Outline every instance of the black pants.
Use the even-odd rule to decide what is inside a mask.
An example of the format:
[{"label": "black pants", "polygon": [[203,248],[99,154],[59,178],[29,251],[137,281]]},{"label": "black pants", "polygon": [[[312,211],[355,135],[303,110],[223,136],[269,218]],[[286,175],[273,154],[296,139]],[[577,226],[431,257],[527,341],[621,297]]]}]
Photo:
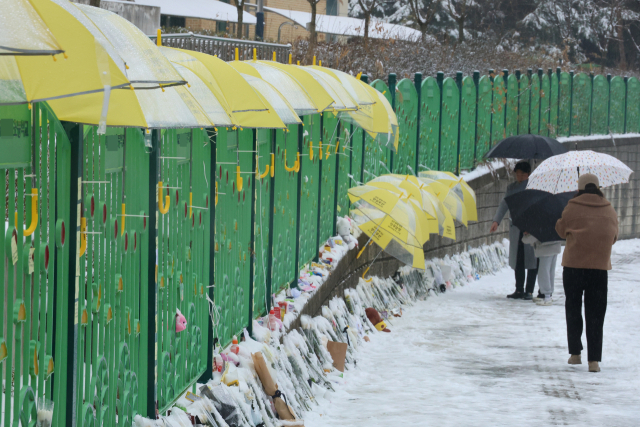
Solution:
[{"label": "black pants", "polygon": [[607,270],[569,268],[565,267],[563,271],[563,284],[566,298],[565,307],[569,353],[573,355],[580,355],[583,348],[581,338],[583,330],[582,303],[584,293],[588,361],[601,361],[603,334],[603,327],[607,304],[608,280],[608,274]]},{"label": "black pants", "polygon": [[[516,265],[515,271],[516,291],[522,292],[525,291],[525,261],[524,244],[522,241],[523,233],[520,233],[518,243]],[[537,268],[535,269],[529,269],[526,275],[526,293],[533,293],[535,288],[537,273]]]}]

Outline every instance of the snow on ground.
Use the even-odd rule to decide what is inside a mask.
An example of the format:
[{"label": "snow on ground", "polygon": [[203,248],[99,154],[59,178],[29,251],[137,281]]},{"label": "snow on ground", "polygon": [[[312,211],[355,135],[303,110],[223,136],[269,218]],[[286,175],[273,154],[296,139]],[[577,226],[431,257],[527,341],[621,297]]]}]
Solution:
[{"label": "snow on ground", "polygon": [[486,276],[477,281],[406,308],[403,317],[392,321],[391,334],[376,334],[358,355],[358,366],[345,374],[346,383],[325,396],[326,402],[305,416],[306,427],[365,426],[535,426],[558,425],[581,426],[639,426],[640,422],[640,292],[636,279],[640,272],[640,239],[616,243],[613,253],[613,269],[609,276],[608,310],[605,320],[602,373],[587,372],[586,338],[583,334],[583,365],[567,365],[566,329],[562,283],[562,268],[559,262],[556,274],[556,304],[548,307],[537,306],[530,301],[505,299],[506,294],[513,291],[513,271],[507,268],[495,276]]}]

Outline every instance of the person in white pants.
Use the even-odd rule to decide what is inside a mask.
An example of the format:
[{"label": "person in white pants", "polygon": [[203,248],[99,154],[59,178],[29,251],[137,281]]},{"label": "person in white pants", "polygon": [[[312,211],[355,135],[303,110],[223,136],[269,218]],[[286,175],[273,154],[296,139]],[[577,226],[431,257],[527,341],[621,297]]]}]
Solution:
[{"label": "person in white pants", "polygon": [[541,242],[532,235],[525,232],[522,239],[523,243],[533,246],[535,255],[539,259],[538,274],[537,278],[541,296],[532,298],[536,304],[545,306],[553,303],[552,295],[554,291],[554,281],[557,256],[561,251],[561,241]]}]

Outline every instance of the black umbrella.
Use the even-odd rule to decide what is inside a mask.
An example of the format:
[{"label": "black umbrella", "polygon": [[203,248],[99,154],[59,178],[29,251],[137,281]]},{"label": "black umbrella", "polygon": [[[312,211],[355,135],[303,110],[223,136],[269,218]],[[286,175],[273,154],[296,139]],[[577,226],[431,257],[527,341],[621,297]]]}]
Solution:
[{"label": "black umbrella", "polygon": [[501,158],[524,159],[545,159],[560,154],[566,153],[568,150],[560,143],[554,139],[538,135],[528,134],[507,137],[490,150],[485,156],[487,158]]},{"label": "black umbrella", "polygon": [[524,232],[528,232],[542,242],[546,242],[562,240],[555,230],[556,221],[561,218],[563,211],[570,199],[574,197],[577,192],[571,192],[554,194],[538,190],[525,190],[509,196],[505,198],[513,225],[514,225]]}]

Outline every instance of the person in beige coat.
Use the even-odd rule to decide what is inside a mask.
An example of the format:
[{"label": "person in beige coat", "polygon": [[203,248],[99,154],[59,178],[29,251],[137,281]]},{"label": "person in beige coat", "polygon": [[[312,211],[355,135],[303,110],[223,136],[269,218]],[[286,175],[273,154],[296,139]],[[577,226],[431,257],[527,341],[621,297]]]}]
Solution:
[{"label": "person in beige coat", "polygon": [[581,338],[583,329],[582,306],[583,293],[584,299],[589,372],[599,372],[602,353],[603,327],[607,304],[608,272],[612,268],[610,259],[612,246],[616,242],[618,234],[618,218],[616,212],[600,191],[598,178],[592,174],[585,174],[579,177],[577,195],[568,203],[556,225],[556,230],[559,236],[566,239],[566,245],[562,260],[563,272],[563,284],[566,298],[565,307],[569,353],[569,364],[581,364],[581,352],[583,348]]}]

